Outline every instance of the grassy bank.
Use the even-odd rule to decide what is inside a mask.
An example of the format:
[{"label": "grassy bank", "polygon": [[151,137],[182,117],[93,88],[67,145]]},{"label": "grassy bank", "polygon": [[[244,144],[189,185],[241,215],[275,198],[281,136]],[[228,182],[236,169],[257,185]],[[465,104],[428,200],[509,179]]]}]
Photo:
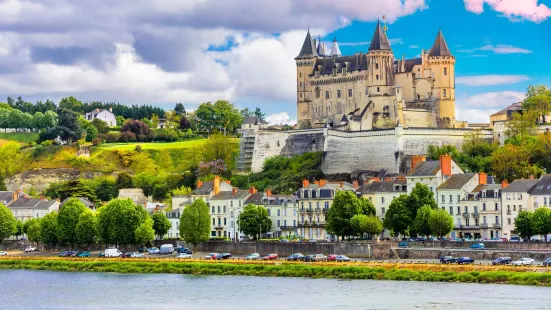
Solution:
[{"label": "grassy bank", "polygon": [[423,265],[380,263],[315,263],[311,264],[297,263],[267,262],[225,261],[182,261],[162,259],[72,259],[44,258],[6,258],[0,260],[0,269],[14,269],[64,271],[102,272],[133,273],[162,273],[208,275],[230,275],[296,277],[321,278],[393,280],[406,281],[456,282],[512,284],[546,286],[551,286],[551,272],[537,268],[520,268],[481,266]]}]

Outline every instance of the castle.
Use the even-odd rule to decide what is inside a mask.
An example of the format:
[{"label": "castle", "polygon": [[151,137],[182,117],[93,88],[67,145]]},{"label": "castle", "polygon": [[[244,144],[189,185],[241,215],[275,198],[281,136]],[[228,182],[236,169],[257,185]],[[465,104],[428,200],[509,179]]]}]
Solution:
[{"label": "castle", "polygon": [[330,127],[341,130],[358,131],[393,128],[400,124],[404,127],[441,128],[463,128],[468,125],[464,122],[458,122],[455,118],[455,58],[451,53],[440,30],[431,49],[427,51],[423,50],[419,58],[395,60],[389,40],[386,34],[386,27],[378,22],[367,52],[346,56],[341,55],[337,40],[334,40],[331,50],[327,51],[323,42],[311,38],[309,30],[299,54],[295,59],[297,71],[297,106],[298,128]]}]

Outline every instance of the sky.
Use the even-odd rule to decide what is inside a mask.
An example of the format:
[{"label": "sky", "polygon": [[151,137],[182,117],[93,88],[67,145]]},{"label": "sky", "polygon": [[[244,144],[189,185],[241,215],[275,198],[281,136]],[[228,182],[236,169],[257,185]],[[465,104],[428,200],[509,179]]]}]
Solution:
[{"label": "sky", "polygon": [[395,57],[413,58],[432,45],[440,28],[456,60],[456,118],[473,122],[489,122],[489,115],[523,98],[527,85],[551,83],[551,0],[234,0],[0,0],[0,98],[22,96],[25,101],[49,100],[56,101],[66,96],[73,96],[82,101],[102,101],[129,104],[151,104],[171,110],[177,102],[182,102],[188,111],[196,108],[200,103],[222,99],[229,100],[239,107],[262,108],[271,123],[294,122],[296,118],[296,70],[294,58],[299,54],[307,29],[329,43],[336,37],[344,54],[366,51],[378,18],[385,15],[388,21],[388,33]]}]

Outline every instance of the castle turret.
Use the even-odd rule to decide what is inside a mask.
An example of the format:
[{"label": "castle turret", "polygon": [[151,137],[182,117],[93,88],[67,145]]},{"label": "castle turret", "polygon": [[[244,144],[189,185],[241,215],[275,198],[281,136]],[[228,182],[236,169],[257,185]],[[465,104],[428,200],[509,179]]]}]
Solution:
[{"label": "castle turret", "polygon": [[319,55],[316,46],[315,40],[313,40],[309,31],[309,29],[299,55],[295,58],[297,69],[297,121],[300,126],[307,126],[312,124],[303,124],[312,118],[312,109],[311,104],[312,100],[311,95],[312,94],[309,77],[313,70],[316,61]]},{"label": "castle turret", "polygon": [[453,127],[455,123],[455,72],[454,68],[455,62],[455,58],[451,53],[445,40],[441,30],[439,30],[435,41],[428,55],[429,68],[433,74],[434,81],[433,92],[434,90],[433,97],[440,100],[437,109],[437,116],[443,127]]},{"label": "castle turret", "polygon": [[340,57],[342,55],[338,44],[336,38],[336,36],[333,41],[333,45],[331,51],[330,56],[335,56]]}]

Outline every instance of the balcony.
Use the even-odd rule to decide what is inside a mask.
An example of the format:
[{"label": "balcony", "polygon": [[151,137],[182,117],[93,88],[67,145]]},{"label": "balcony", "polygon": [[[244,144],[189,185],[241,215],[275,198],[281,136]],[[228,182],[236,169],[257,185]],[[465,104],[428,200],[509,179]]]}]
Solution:
[{"label": "balcony", "polygon": [[302,228],[311,227],[311,224],[306,221],[304,223],[300,223],[298,224],[298,228]]},{"label": "balcony", "polygon": [[454,230],[475,230],[480,229],[480,226],[478,225],[455,225],[454,228]]},{"label": "balcony", "polygon": [[463,218],[467,218],[465,219],[469,218],[469,213],[467,212],[465,212],[462,214]]},{"label": "balcony", "polygon": [[477,219],[481,216],[480,215],[478,212],[474,212],[473,214],[472,212],[472,217],[476,219]]},{"label": "balcony", "polygon": [[215,228],[213,229],[217,230],[220,230],[224,229],[224,226],[218,225],[213,227]]},{"label": "balcony", "polygon": [[506,213],[507,215],[511,215],[511,211],[509,209]]},{"label": "balcony", "polygon": [[290,231],[295,230],[299,227],[295,226],[279,226],[280,228],[280,230],[285,231]]},{"label": "balcony", "polygon": [[327,214],[329,210],[328,208],[323,208],[322,212],[323,212],[324,215],[328,215]]},{"label": "balcony", "polygon": [[307,208],[306,211],[306,213],[310,213],[308,214],[313,213],[313,209],[311,208]]},{"label": "balcony", "polygon": [[494,229],[501,229],[501,227],[500,223],[494,223],[493,226]]},{"label": "balcony", "polygon": [[321,213],[322,209],[318,207],[316,208],[315,209],[316,214],[317,213]]}]

